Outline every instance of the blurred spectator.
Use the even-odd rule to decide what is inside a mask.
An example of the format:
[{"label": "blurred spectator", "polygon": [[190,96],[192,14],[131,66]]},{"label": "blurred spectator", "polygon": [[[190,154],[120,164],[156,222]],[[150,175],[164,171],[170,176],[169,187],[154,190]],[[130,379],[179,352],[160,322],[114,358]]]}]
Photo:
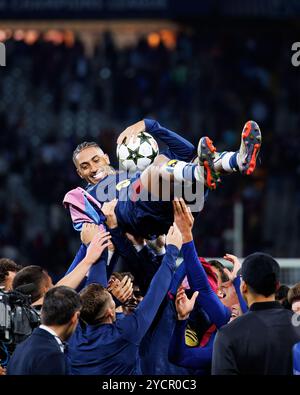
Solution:
[{"label": "blurred spectator", "polygon": [[291,308],[294,313],[296,313],[300,314],[300,283],[298,283],[293,286],[293,288],[292,286],[288,292],[288,301],[291,306]]}]

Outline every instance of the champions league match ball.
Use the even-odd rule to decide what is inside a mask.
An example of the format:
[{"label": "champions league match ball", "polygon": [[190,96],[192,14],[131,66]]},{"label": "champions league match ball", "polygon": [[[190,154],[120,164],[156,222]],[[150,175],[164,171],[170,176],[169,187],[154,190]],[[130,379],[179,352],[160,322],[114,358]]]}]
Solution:
[{"label": "champions league match ball", "polygon": [[134,143],[132,138],[128,143],[123,143],[117,146],[117,157],[119,161],[121,168],[130,172],[139,171],[143,171],[153,162],[159,151],[158,145],[156,141],[150,134],[145,132],[141,132],[137,137]]}]

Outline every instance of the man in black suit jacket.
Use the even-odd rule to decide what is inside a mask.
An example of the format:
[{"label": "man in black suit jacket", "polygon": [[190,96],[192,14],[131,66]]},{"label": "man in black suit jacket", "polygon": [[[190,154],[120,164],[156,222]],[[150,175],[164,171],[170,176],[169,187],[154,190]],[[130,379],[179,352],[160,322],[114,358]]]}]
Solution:
[{"label": "man in black suit jacket", "polygon": [[284,308],[279,302],[275,301],[275,293],[279,286],[279,277],[280,271],[278,263],[269,255],[261,253],[250,254],[244,261],[241,270],[241,292],[249,307],[249,311],[223,327],[218,332],[214,343],[212,367],[212,374],[217,375],[292,375],[292,349],[294,344],[300,341],[300,330],[292,324],[292,312]]},{"label": "man in black suit jacket", "polygon": [[35,329],[31,336],[17,346],[15,351],[8,364],[7,371],[7,375],[65,375],[70,373],[67,360],[64,351],[64,341],[68,339],[72,334],[77,326],[81,305],[79,295],[71,288],[64,286],[59,286],[49,290],[45,296],[41,314],[41,320],[42,324],[39,328]]}]

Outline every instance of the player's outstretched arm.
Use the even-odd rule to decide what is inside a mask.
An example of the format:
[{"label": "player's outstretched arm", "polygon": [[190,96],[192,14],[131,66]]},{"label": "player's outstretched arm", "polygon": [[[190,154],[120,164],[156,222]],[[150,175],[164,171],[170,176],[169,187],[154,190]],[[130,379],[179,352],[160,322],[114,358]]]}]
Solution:
[{"label": "player's outstretched arm", "polygon": [[191,161],[196,154],[196,150],[193,144],[178,134],[160,125],[157,121],[150,119],[145,119],[130,126],[123,131],[118,138],[117,144],[121,144],[123,141],[128,142],[132,138],[134,142],[140,132],[144,131],[152,135],[152,137],[159,139],[167,145],[169,149],[165,152],[161,152],[170,159],[174,159],[186,161]]},{"label": "player's outstretched arm", "polygon": [[189,209],[186,205],[183,199],[176,199],[174,202],[174,219],[182,233],[183,241],[182,252],[185,263],[188,280],[191,287],[194,291],[200,291],[197,300],[200,305],[201,305],[208,315],[211,321],[218,327],[222,326],[229,321],[231,314],[230,309],[223,305],[216,294],[210,286],[206,273],[202,265],[199,261],[195,247],[192,234],[193,217]]},{"label": "player's outstretched arm", "polygon": [[80,234],[82,244],[81,245],[66,273],[64,277],[74,270],[77,265],[83,260],[86,254],[87,249],[87,245],[89,244],[96,233],[98,233],[99,229],[100,229],[98,225],[91,223],[84,223],[82,226],[82,230]]},{"label": "player's outstretched arm", "polygon": [[212,347],[213,339],[204,347],[190,347],[185,344],[185,331],[188,317],[194,307],[198,292],[194,293],[191,299],[187,298],[184,288],[180,287],[177,292],[175,303],[178,318],[170,341],[168,355],[170,361],[175,364],[183,367],[195,369],[208,369],[210,365],[212,356]]},{"label": "player's outstretched arm", "polygon": [[[85,276],[92,266],[94,264],[98,261],[106,247],[110,246],[110,241],[111,237],[109,233],[102,230],[97,233],[93,238],[87,250],[85,258],[78,264],[74,270],[60,280],[55,286],[64,285],[76,289]],[[105,269],[105,259],[101,263]]]},{"label": "player's outstretched arm", "polygon": [[83,244],[82,243],[74,259],[68,269],[66,273],[65,272],[65,276],[74,270],[74,269],[84,258],[86,254],[87,247]]},{"label": "player's outstretched arm", "polygon": [[157,121],[150,119],[144,119],[146,129],[145,131],[152,135],[154,138],[158,138],[167,145],[169,149],[165,152],[161,152],[170,159],[175,159],[190,162],[196,154],[196,149],[194,145],[177,133],[166,128],[160,125]]},{"label": "player's outstretched arm", "polygon": [[[87,250],[85,258],[68,274],[55,284],[54,287],[63,285],[75,289],[78,287],[88,272],[95,263],[101,263],[106,271],[106,259],[101,259],[101,256],[105,248],[109,246],[111,237],[109,232],[102,231],[95,236]],[[43,304],[43,297],[34,303],[37,304]]]},{"label": "player's outstretched arm", "polygon": [[127,340],[134,342],[135,344],[139,343],[148,330],[161,304],[169,289],[175,267],[176,267],[176,262],[182,243],[181,233],[175,224],[170,229],[167,236],[167,245],[166,252],[161,265],[157,272],[154,276],[147,292],[144,298],[132,315],[127,316],[118,322],[119,330],[123,333]]}]

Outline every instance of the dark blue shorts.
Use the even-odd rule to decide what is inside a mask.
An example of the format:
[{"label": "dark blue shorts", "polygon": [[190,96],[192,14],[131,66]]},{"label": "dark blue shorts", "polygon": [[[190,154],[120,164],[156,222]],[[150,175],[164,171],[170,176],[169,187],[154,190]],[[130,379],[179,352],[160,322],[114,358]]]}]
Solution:
[{"label": "dark blue shorts", "polygon": [[150,196],[148,201],[141,199],[141,197],[145,198],[143,194],[140,178],[137,178],[129,187],[129,197],[126,201],[119,200],[116,209],[116,213],[119,225],[124,231],[149,239],[156,237],[162,234],[166,234],[173,222],[173,208],[171,200],[167,202],[161,201],[150,201]]}]

